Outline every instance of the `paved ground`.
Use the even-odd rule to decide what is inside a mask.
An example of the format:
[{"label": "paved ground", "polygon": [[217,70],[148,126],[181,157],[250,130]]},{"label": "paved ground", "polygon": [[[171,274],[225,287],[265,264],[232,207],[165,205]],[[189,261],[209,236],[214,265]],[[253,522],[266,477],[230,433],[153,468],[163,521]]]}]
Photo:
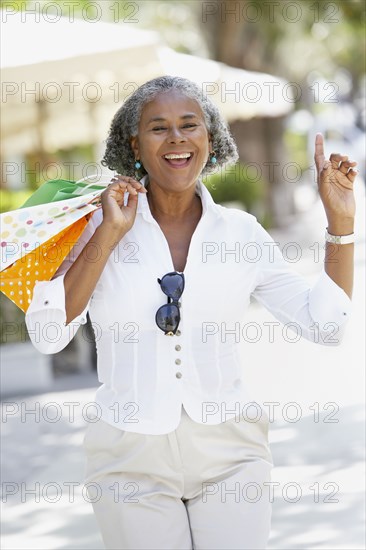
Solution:
[{"label": "paved ground", "polygon": [[[357,228],[358,234],[354,310],[343,345],[337,348],[317,346],[302,340],[293,344],[280,337],[271,343],[263,336],[260,346],[243,341],[242,351],[249,382],[259,402],[269,401],[279,403],[270,431],[270,439],[275,465],[272,478],[278,484],[275,488],[270,549],[365,549],[363,524],[364,510],[364,336],[365,332],[364,311],[365,298],[364,287],[364,225],[359,219]],[[81,444],[88,418],[92,415],[92,403],[97,383],[94,373],[56,380],[53,392],[25,397],[9,397],[3,402],[2,441],[2,473],[3,505],[2,549],[83,549],[94,550],[103,548],[91,507],[82,487],[84,460]],[[303,250],[302,259],[295,267],[313,281],[321,268],[321,263],[314,263],[314,248],[309,248],[316,240],[323,241],[324,218],[320,206],[316,206],[287,232],[271,232],[282,246],[287,242],[300,242]],[[260,323],[273,319],[265,310],[253,307],[247,319]],[[295,402],[300,420],[291,423],[296,408],[290,404]],[[364,189],[360,186],[359,192],[361,201]]]}]

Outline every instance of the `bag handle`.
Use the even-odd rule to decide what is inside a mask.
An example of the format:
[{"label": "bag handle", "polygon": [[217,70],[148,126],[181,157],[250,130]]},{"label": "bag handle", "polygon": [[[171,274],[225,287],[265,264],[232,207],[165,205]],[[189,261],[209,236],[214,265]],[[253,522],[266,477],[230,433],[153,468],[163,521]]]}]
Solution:
[{"label": "bag handle", "polygon": [[[106,187],[112,182],[108,181],[110,182],[92,182],[85,186],[84,189],[85,190],[94,185],[98,185],[101,187]],[[89,179],[100,175],[98,174],[92,174],[94,175],[87,176],[75,182],[76,184],[81,183]]]}]

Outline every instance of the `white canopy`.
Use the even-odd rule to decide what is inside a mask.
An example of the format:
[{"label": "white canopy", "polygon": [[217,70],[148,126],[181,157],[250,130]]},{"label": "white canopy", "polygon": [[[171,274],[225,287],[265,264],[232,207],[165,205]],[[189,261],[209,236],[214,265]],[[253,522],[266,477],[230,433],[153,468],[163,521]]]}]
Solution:
[{"label": "white canopy", "polygon": [[236,69],[215,61],[175,52],[164,45],[156,32],[138,29],[135,25],[124,23],[87,22],[76,19],[71,22],[65,16],[52,23],[43,18],[38,21],[29,17],[24,20],[19,12],[7,17],[6,23],[2,25],[1,51],[3,111],[1,119],[2,145],[2,155],[7,156],[29,152],[39,149],[50,150],[72,147],[79,144],[99,143],[105,139],[111,119],[123,100],[141,84],[152,78],[166,74],[182,76],[195,81],[216,104],[228,121],[251,118],[255,116],[278,116],[289,112],[293,105],[289,99],[289,89],[285,98],[283,91],[287,84],[284,80],[270,75]]}]

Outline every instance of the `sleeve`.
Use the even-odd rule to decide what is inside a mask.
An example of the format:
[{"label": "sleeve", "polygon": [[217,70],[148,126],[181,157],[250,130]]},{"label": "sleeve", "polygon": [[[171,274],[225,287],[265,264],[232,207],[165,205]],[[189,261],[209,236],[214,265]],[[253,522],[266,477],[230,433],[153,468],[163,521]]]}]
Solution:
[{"label": "sleeve", "polygon": [[92,236],[102,220],[101,210],[97,210],[92,216],[80,237],[71,250],[50,281],[39,281],[34,288],[33,297],[25,316],[25,321],[29,336],[36,349],[45,354],[54,354],[64,349],[74,336],[81,325],[86,323],[86,317],[90,304],[90,299],[83,312],[66,325],[66,315],[64,281],[65,274],[80,254]]},{"label": "sleeve", "polygon": [[260,246],[261,255],[258,267],[256,286],[252,293],[253,297],[273,314],[275,318],[302,337],[315,343],[327,345],[337,345],[341,342],[344,332],[345,325],[351,312],[351,301],[347,294],[329,277],[323,268],[315,284],[311,287],[305,279],[291,267],[290,263],[284,259],[278,246],[271,237],[257,221],[255,242]]}]

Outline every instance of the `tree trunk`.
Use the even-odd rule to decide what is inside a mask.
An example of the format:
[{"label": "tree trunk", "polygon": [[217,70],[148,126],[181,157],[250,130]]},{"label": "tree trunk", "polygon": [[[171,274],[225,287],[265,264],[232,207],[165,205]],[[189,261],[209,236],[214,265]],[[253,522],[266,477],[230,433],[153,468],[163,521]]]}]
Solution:
[{"label": "tree trunk", "polygon": [[[268,192],[266,202],[267,216],[273,225],[278,226],[286,224],[287,218],[295,213],[293,194],[293,184],[286,182],[282,172],[286,173],[287,154],[283,139],[284,123],[284,117],[269,117],[247,120],[238,120],[229,125],[237,144],[241,162],[257,164],[263,178],[267,183]],[[264,59],[268,53],[264,47],[259,44],[258,30],[255,24],[247,22],[241,15],[244,2],[238,2],[230,0],[225,2],[216,2],[217,6],[202,27],[211,50],[213,58],[228,65],[249,70],[258,70],[268,71],[268,59]]]}]

